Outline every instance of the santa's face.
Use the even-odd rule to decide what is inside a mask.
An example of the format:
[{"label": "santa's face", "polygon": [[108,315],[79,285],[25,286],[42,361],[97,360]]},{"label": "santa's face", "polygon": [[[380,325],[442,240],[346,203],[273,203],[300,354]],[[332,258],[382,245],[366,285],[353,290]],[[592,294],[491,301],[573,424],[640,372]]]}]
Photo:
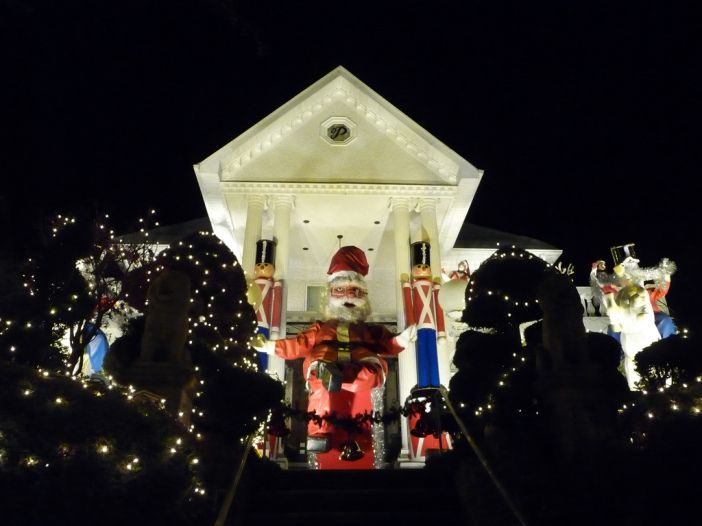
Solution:
[{"label": "santa's face", "polygon": [[368,293],[364,283],[357,281],[344,279],[342,280],[334,280],[329,284],[327,304],[325,310],[325,314],[328,319],[338,319],[346,321],[360,321],[365,320],[370,312],[370,308],[368,300]]}]

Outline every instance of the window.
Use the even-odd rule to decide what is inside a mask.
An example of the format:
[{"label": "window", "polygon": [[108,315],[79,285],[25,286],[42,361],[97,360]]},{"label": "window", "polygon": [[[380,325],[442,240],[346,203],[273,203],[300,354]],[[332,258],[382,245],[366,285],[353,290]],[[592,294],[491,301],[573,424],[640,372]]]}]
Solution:
[{"label": "window", "polygon": [[321,301],[323,293],[325,289],[325,285],[307,285],[306,307],[306,311],[310,312],[312,311],[317,312],[321,312]]}]

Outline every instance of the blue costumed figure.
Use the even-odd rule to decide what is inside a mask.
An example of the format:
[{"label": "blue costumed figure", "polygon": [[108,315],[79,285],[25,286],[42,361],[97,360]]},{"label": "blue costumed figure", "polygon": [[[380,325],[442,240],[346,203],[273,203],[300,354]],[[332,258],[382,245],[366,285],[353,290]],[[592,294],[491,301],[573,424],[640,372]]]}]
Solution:
[{"label": "blue costumed figure", "polygon": [[[85,355],[87,355],[88,361],[89,363],[84,365],[84,370],[87,370],[85,366],[89,364],[89,372],[92,374],[100,373],[102,371],[104,358],[109,349],[109,344],[106,335],[102,330],[98,329],[97,331],[85,347]],[[85,334],[87,334],[94,329],[94,325],[91,323],[86,323],[84,329]]]}]

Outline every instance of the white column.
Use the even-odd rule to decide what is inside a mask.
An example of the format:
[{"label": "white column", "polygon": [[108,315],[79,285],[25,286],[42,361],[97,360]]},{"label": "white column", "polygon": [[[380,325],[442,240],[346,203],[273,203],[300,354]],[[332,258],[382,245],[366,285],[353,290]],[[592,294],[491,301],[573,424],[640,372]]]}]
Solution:
[{"label": "white column", "polygon": [[[410,274],[410,204],[408,198],[393,197],[390,202],[394,223],[394,232],[396,271],[396,296],[397,328],[399,332],[405,328],[405,320],[402,287],[400,276],[404,274]],[[417,383],[416,354],[415,346],[412,344],[398,355],[398,377],[400,404],[404,402],[410,394],[411,388]],[[404,416],[400,425],[402,441],[402,452],[408,451],[408,427]]]},{"label": "white column", "polygon": [[409,199],[393,197],[390,204],[392,212],[394,223],[395,263],[396,261],[396,300],[397,322],[397,329],[401,330],[405,328],[405,320],[403,304],[403,296],[400,278],[402,274],[410,274],[411,269],[410,264],[410,247],[409,243],[410,239],[409,226],[410,221],[409,208]]},{"label": "white column", "polygon": [[[439,239],[436,215],[436,199],[420,199],[418,205],[423,229],[429,237],[432,276],[436,279],[441,277],[441,248],[439,244]],[[447,385],[450,375],[450,367],[451,359],[449,347],[445,339],[440,345],[437,341],[439,378],[442,385]],[[444,318],[444,325],[447,326],[450,321]]]},{"label": "white column", "polygon": [[[286,315],[287,311],[289,252],[290,248],[290,223],[291,211],[294,201],[293,195],[282,195],[273,197],[272,204],[274,216],[273,235],[276,242],[275,269],[275,279],[283,281],[283,295],[281,303],[281,312],[280,337],[284,339],[286,332]],[[269,362],[268,373],[282,382],[285,378],[285,361],[274,355],[269,355]]]},{"label": "white column", "polygon": [[272,205],[274,213],[274,220],[273,233],[276,243],[275,278],[281,280],[287,279],[288,273],[290,242],[289,237],[291,211],[295,198],[291,195],[279,195],[272,198]]},{"label": "white column", "polygon": [[264,209],[266,198],[262,195],[251,194],[247,196],[247,213],[241,264],[249,280],[253,279],[253,273],[255,265],[255,257],[256,243],[261,235]]},{"label": "white column", "polygon": [[418,208],[420,213],[423,231],[424,230],[430,239],[426,240],[430,243],[430,253],[432,277],[441,277],[441,253],[439,243],[439,239],[436,215],[436,203],[435,199],[420,199],[418,203]]}]

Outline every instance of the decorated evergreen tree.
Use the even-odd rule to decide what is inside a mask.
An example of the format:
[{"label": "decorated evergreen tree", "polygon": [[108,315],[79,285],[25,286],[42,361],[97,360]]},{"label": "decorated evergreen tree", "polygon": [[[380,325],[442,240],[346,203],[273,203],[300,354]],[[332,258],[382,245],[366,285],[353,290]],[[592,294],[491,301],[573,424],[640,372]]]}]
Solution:
[{"label": "decorated evergreen tree", "polygon": [[4,362],[0,367],[0,493],[11,497],[3,499],[3,523],[8,524],[139,524],[143,523],[196,524],[211,520],[214,492],[207,492],[202,476],[201,447],[192,435],[161,409],[158,404],[135,397],[133,391],[99,381],[81,380],[53,374],[46,370]]},{"label": "decorated evergreen tree", "polygon": [[524,250],[516,247],[511,247],[498,250],[471,275],[466,295],[466,308],[462,319],[472,328],[489,328],[502,333],[510,333],[515,337],[520,323],[541,319],[541,311],[538,305],[537,290],[539,285],[545,277],[559,272],[543,260]]},{"label": "decorated evergreen tree", "polygon": [[450,394],[454,403],[461,411],[461,415],[469,421],[481,419],[477,429],[483,429],[485,424],[499,418],[503,425],[512,425],[516,420],[533,416],[535,411],[533,392],[535,355],[533,351],[522,346],[520,334],[520,324],[537,320],[542,317],[537,297],[538,286],[545,277],[556,275],[556,271],[544,261],[522,249],[513,247],[498,250],[471,276],[466,293],[466,308],[462,319],[471,327],[458,339],[454,362],[459,371],[451,379]]},{"label": "decorated evergreen tree", "polygon": [[[489,516],[499,523],[513,521],[520,514],[540,524],[572,524],[602,523],[599,509],[591,504],[618,485],[623,464],[615,461],[624,449],[624,433],[619,433],[616,409],[627,393],[625,381],[615,369],[619,351],[608,342],[586,336],[582,321],[582,306],[567,269],[555,268],[522,250],[513,248],[499,251],[474,273],[469,284],[464,319],[471,328],[460,336],[454,358],[458,371],[451,380],[450,397],[493,473],[489,476],[467,443],[458,438],[455,451],[461,458],[459,475],[469,506],[476,511],[476,522],[482,522]],[[612,479],[598,488],[593,485],[607,465],[611,467]],[[617,501],[616,512],[621,513],[623,504]]]},{"label": "decorated evergreen tree", "polygon": [[[62,523],[94,523],[98,513],[102,522],[192,524],[210,523],[220,504],[217,500],[229,486],[235,466],[246,452],[240,442],[264,424],[269,410],[282,398],[281,385],[255,370],[254,354],[248,344],[255,330],[255,315],[246,300],[247,283],[235,258],[215,236],[202,232],[166,251],[151,261],[132,250],[136,248],[108,235],[110,243],[97,244],[70,228],[73,219],[61,218],[66,230],[58,228],[50,238],[55,258],[42,258],[26,275],[30,281],[17,296],[27,299],[11,318],[29,321],[6,324],[11,317],[3,313],[2,343],[19,342],[13,350],[3,346],[0,394],[0,478],[4,492],[12,489],[16,506],[5,512],[11,523],[41,523],[51,517]],[[55,375],[66,368],[56,343],[64,327],[74,326],[74,336],[88,323],[100,324],[120,301],[142,311],[147,310],[146,293],[150,281],[168,269],[186,273],[193,285],[188,346],[197,380],[195,403],[188,428],[163,410],[164,401],[135,387],[90,377]],[[144,316],[135,317],[105,359],[115,379],[138,358],[142,343]],[[80,505],[85,514],[76,518],[75,508],[67,504],[78,498],[90,500]],[[37,491],[48,495],[40,505],[32,506]],[[43,314],[51,305],[57,306],[54,319]],[[41,325],[31,320],[51,320]],[[68,365],[80,363],[72,358]],[[139,245],[152,250],[146,242]],[[54,346],[47,352],[42,346]]]},{"label": "decorated evergreen tree", "polygon": [[[247,300],[247,285],[242,268],[230,250],[211,232],[198,232],[176,243],[170,248],[159,253],[156,259],[146,272],[148,284],[165,272],[181,272],[188,276],[191,286],[188,336],[186,348],[195,372],[197,385],[189,428],[204,446],[203,461],[207,483],[221,489],[229,483],[232,467],[242,452],[234,446],[240,439],[255,432],[265,424],[269,410],[280,403],[283,396],[281,384],[258,372],[255,352],[250,345],[256,329],[255,312]],[[105,363],[106,370],[119,382],[125,383],[130,367],[139,359],[144,331],[144,318],[133,319],[123,336],[114,343]],[[149,315],[148,301],[142,296],[143,310]]]},{"label": "decorated evergreen tree", "polygon": [[702,360],[693,340],[683,336],[672,336],[656,342],[639,353],[636,357],[637,369],[641,375],[640,388],[632,402],[621,405],[620,411],[628,421],[631,431],[631,442],[633,446],[645,450],[650,449],[654,450],[667,449],[672,441],[679,445],[675,456],[690,456],[697,455],[696,450],[683,452],[683,445],[702,439]]}]

